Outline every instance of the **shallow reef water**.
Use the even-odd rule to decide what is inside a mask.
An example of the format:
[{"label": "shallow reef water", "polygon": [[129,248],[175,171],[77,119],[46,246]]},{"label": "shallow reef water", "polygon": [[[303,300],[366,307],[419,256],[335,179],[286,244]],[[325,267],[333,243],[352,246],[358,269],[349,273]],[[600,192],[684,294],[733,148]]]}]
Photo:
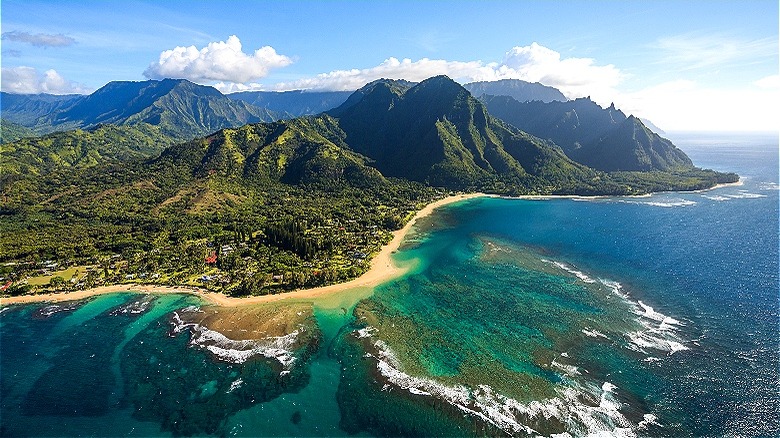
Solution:
[{"label": "shallow reef water", "polygon": [[621,436],[778,436],[780,398],[775,390],[778,376],[778,169],[776,137],[680,136],[672,139],[702,166],[740,173],[744,184],[698,193],[667,193],[638,198],[588,198],[537,200],[478,198],[444,207],[417,224],[394,259],[410,269],[405,275],[373,289],[361,288],[311,300],[286,300],[259,306],[217,308],[190,296],[119,293],[76,302],[2,307],[0,316],[0,436],[464,436],[468,435]]}]

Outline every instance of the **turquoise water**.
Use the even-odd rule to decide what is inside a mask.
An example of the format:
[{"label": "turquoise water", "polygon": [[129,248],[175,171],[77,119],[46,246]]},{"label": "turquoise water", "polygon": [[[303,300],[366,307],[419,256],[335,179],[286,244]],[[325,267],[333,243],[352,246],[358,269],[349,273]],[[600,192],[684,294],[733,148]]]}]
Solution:
[{"label": "turquoise water", "polygon": [[670,136],[700,166],[740,173],[745,184],[698,193],[670,193],[638,198],[528,200],[476,199],[447,207],[419,224],[396,257],[415,266],[411,274],[373,290],[359,290],[315,302],[316,325],[304,344],[286,348],[293,365],[262,354],[240,363],[215,357],[207,348],[236,344],[208,343],[199,329],[177,324],[172,313],[200,303],[193,297],[161,295],[136,314],[116,312],[146,298],[125,294],[103,296],[45,316],[44,305],[13,306],[0,312],[0,432],[4,436],[76,435],[93,436],[205,435],[278,436],[538,434],[674,436],[775,436],[780,435],[778,382],[778,136],[703,136],[682,133]]}]

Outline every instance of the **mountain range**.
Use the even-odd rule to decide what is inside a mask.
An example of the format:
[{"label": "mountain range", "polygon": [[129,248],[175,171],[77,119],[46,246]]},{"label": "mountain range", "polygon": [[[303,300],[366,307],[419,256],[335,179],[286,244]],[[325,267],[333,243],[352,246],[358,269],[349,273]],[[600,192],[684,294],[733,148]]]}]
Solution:
[{"label": "mountain range", "polygon": [[[222,128],[277,119],[276,115],[267,110],[229,99],[213,87],[198,85],[185,80],[166,79],[159,81],[129,82],[111,82],[90,95],[75,97],[69,96],[59,99],[44,95],[33,96],[28,103],[18,96],[3,93],[3,118],[42,132],[59,131],[80,128],[92,128],[105,124],[125,126],[143,123],[159,126],[163,134],[178,140],[184,140],[208,134]],[[36,110],[32,115],[28,115],[30,109]]]},{"label": "mountain range", "polygon": [[[156,163],[168,163],[174,167],[186,164],[193,176],[217,173],[232,178],[291,184],[328,183],[329,179],[359,187],[383,182],[387,176],[451,189],[486,190],[508,193],[627,193],[674,186],[674,178],[661,178],[661,184],[637,184],[636,176],[626,179],[599,172],[630,171],[686,172],[696,170],[688,157],[671,143],[646,128],[640,120],[611,107],[604,109],[588,99],[519,102],[510,96],[482,95],[479,101],[465,87],[442,75],[418,83],[384,79],[375,81],[348,95],[342,92],[244,93],[228,98],[212,87],[197,85],[185,80],[112,82],[88,96],[19,96],[3,93],[3,120],[12,122],[4,132],[72,127],[76,129],[2,144],[0,167],[5,173],[37,175],[62,167],[85,167],[161,156]],[[516,81],[467,84],[484,91],[526,92],[526,98],[543,92],[555,97],[548,87]],[[284,115],[322,109],[343,99],[343,103],[319,115],[279,121],[280,113],[269,109],[285,107]],[[712,174],[699,181],[687,180],[685,187],[712,184]],[[263,109],[248,102],[266,105]]]},{"label": "mountain range", "polygon": [[[160,81],[152,80],[139,82],[117,81],[108,84],[89,95],[53,95],[47,94],[23,95],[0,92],[3,124],[17,133],[5,135],[5,143],[19,138],[77,129],[89,129],[104,124],[126,126],[143,123],[160,126],[162,132],[176,140],[187,140],[209,134],[223,128],[241,126],[248,123],[264,122],[317,114],[336,108],[348,99],[353,91],[320,91],[298,90],[281,92],[249,91],[224,95],[213,87],[198,85],[183,79],[165,79]],[[477,96],[486,94],[511,96],[520,101],[539,100],[565,100],[562,94],[554,88],[518,80],[504,80],[495,82],[481,82],[464,85]],[[19,131],[16,125],[29,129]]]},{"label": "mountain range", "polygon": [[[418,82],[377,80],[352,93],[342,104],[324,113],[268,122],[242,123],[241,119],[263,115],[210,89],[181,81],[114,83],[88,97],[38,98],[21,105],[38,110],[37,127],[59,121],[85,127],[0,144],[0,262],[54,260],[94,264],[114,253],[133,261],[135,272],[156,272],[163,266],[170,283],[194,281],[201,275],[208,242],[220,249],[219,241],[245,245],[240,253],[219,262],[230,293],[268,293],[248,271],[273,279],[278,273],[297,273],[270,288],[293,288],[353,278],[368,268],[360,254],[370,254],[420,206],[452,190],[517,195],[529,194],[632,195],[664,190],[695,190],[737,180],[739,176],[695,168],[672,144],[649,132],[639,121],[612,108],[602,109],[591,102],[529,102],[557,123],[549,127],[541,118],[525,129],[545,127],[547,136],[534,135],[492,115],[489,107],[499,99],[483,96],[485,103],[445,75]],[[605,171],[606,163],[640,162],[641,153],[648,154],[648,171]],[[217,126],[210,123],[237,123],[202,136],[180,140],[193,127]],[[503,117],[509,120],[519,102],[505,96]],[[561,111],[555,105],[573,105],[575,110]],[[12,135],[21,125],[3,125]],[[581,154],[586,147],[598,160]],[[47,115],[42,107],[61,108]],[[288,236],[271,242],[269,235]]]},{"label": "mountain range", "polygon": [[241,178],[250,181],[329,185],[339,181],[357,187],[383,183],[385,176],[456,189],[471,189],[490,186],[512,187],[536,190],[547,184],[546,190],[565,191],[584,187],[596,176],[594,171],[571,161],[558,147],[506,126],[488,115],[483,105],[461,86],[447,77],[439,76],[414,84],[402,81],[384,80],[375,81],[357,91],[344,104],[324,114],[268,124],[256,124],[234,129],[226,129],[207,137],[167,149],[157,162],[166,161],[173,165],[185,163],[195,175],[217,174],[229,178]]},{"label": "mountain range", "polygon": [[528,133],[555,142],[572,159],[595,169],[606,171],[640,171],[684,169],[693,167],[693,163],[684,152],[674,146],[671,142],[648,129],[641,120],[633,116],[627,116],[613,105],[605,109],[588,98],[581,98],[569,101],[544,103],[539,101],[521,102],[507,96],[483,96],[482,99],[491,114]]},{"label": "mountain range", "polygon": [[532,180],[543,175],[552,178],[587,180],[589,169],[571,162],[557,147],[496,122],[487,112],[484,106],[463,87],[445,76],[437,76],[414,85],[400,81],[382,80],[371,83],[355,93],[354,97],[328,113],[337,118],[346,135],[345,140],[353,150],[374,160],[377,169],[385,175],[424,182],[430,185],[463,189],[494,181],[526,186],[533,185]]},{"label": "mountain range", "polygon": [[272,112],[278,114],[283,118],[290,118],[318,114],[334,108],[345,102],[354,91],[320,91],[295,90],[282,92],[260,91],[251,91],[231,93],[226,95],[230,99],[241,101],[254,106],[267,109]]},{"label": "mountain range", "polygon": [[557,101],[564,102],[568,100],[558,89],[538,83],[533,83],[515,79],[501,79],[503,80],[475,82],[466,84],[464,86],[472,95],[479,98],[484,95],[501,96],[508,96],[520,102],[539,101],[547,103]]}]

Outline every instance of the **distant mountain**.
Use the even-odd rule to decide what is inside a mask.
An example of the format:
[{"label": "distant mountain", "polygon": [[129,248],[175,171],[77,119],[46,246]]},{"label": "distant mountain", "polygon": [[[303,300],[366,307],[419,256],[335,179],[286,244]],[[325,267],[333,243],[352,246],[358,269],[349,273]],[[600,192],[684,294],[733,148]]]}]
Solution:
[{"label": "distant mountain", "polygon": [[160,127],[142,123],[131,126],[104,125],[86,130],[81,129],[52,133],[41,137],[25,138],[13,142],[0,145],[0,174],[15,174],[36,175],[64,168],[85,168],[122,161],[145,159],[156,156],[165,148],[174,144],[174,139],[163,134]]},{"label": "distant mountain", "polygon": [[560,146],[571,159],[595,169],[606,171],[639,171],[689,169],[694,166],[688,156],[668,140],[661,137],[644,126],[640,120],[632,116],[628,117],[612,105],[605,110],[587,97],[565,102],[519,102],[507,96],[483,96],[483,101],[491,114],[524,131],[541,138],[548,139]]},{"label": "distant mountain", "polygon": [[545,185],[555,191],[592,177],[592,171],[571,161],[556,147],[526,134],[510,129],[489,116],[482,103],[477,100],[464,88],[446,76],[437,76],[413,85],[406,82],[387,80],[375,81],[357,91],[341,106],[328,113],[339,119],[339,125],[346,134],[345,142],[355,151],[374,160],[376,166],[383,174],[450,188],[463,188],[488,185],[493,181],[529,188]]},{"label": "distant mountain", "polygon": [[647,118],[639,118],[644,125],[652,131],[658,134],[663,135],[667,133],[664,130],[660,128]]},{"label": "distant mountain", "polygon": [[40,134],[44,134],[52,131],[53,129],[47,120],[54,114],[73,105],[77,101],[85,97],[81,95],[59,95],[43,94],[27,95],[13,94],[5,92],[0,92],[0,112],[3,120],[9,121],[25,127],[33,129]]},{"label": "distant mountain", "polygon": [[[122,177],[123,182],[137,178],[132,172],[150,173],[166,181],[180,181],[183,175],[198,180],[216,175],[239,187],[275,184],[330,187],[384,187],[390,177],[456,190],[480,190],[511,194],[536,193],[616,194],[639,193],[656,190],[703,188],[724,180],[722,175],[693,168],[688,157],[669,142],[648,130],[640,121],[612,107],[605,109],[586,99],[546,103],[535,101],[522,104],[509,97],[483,96],[487,106],[447,76],[437,76],[418,83],[382,79],[368,84],[350,95],[340,106],[323,114],[270,123],[243,123],[257,117],[256,108],[242,101],[232,101],[214,89],[179,80],[112,83],[51,117],[55,121],[92,127],[2,145],[0,167],[5,175],[36,175],[59,169],[91,167],[154,156],[167,147],[159,156]],[[224,124],[242,125],[222,129],[207,136],[173,145],[180,139]],[[665,170],[682,174],[629,172],[614,176],[600,171]],[[487,112],[502,116],[504,122]]]},{"label": "distant mountain", "polygon": [[281,92],[257,91],[238,92],[225,95],[230,99],[242,101],[254,106],[266,109],[287,118],[318,114],[341,105],[353,92],[349,91],[314,91],[297,90]]},{"label": "distant mountain", "polygon": [[533,83],[515,79],[503,79],[505,80],[476,82],[465,84],[464,87],[476,97],[480,97],[484,95],[501,96],[509,96],[520,102],[533,101],[551,102],[556,101],[564,102],[568,100],[558,89],[538,83]]},{"label": "distant mountain", "polygon": [[158,126],[165,135],[180,139],[188,139],[211,133],[223,128],[239,126],[249,123],[274,120],[275,116],[267,110],[229,99],[213,87],[198,85],[186,80],[166,79],[159,81],[127,82],[112,82],[76,102],[67,109],[52,116],[52,124],[57,125],[75,124],[80,127],[91,127],[104,124],[129,125],[144,123]]},{"label": "distant mountain", "polygon": [[208,137],[173,146],[165,151],[153,164],[161,169],[184,166],[198,178],[214,174],[246,183],[314,184],[327,187],[344,184],[356,187],[375,187],[386,183],[385,176],[410,180],[453,189],[496,188],[516,192],[564,192],[585,188],[596,176],[596,172],[568,159],[558,147],[513,129],[489,116],[483,105],[461,86],[443,75],[415,84],[403,81],[383,80],[372,82],[354,93],[339,107],[325,114],[272,123],[255,124],[220,131]]}]

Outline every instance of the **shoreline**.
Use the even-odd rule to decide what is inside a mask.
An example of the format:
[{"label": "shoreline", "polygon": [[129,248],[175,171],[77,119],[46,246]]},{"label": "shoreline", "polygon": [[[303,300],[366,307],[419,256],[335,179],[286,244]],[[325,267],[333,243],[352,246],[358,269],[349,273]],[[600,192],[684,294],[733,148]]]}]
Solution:
[{"label": "shoreline", "polygon": [[744,180],[740,177],[739,181],[728,183],[720,183],[708,188],[695,190],[687,190],[667,191],[653,192],[637,195],[521,195],[515,196],[488,194],[483,194],[482,197],[491,197],[503,199],[527,200],[540,201],[559,199],[599,199],[622,198],[645,198],[660,194],[669,193],[702,193],[722,188],[731,187],[738,187],[744,185]]},{"label": "shoreline", "polygon": [[[391,255],[398,250],[403,240],[418,220],[430,215],[437,208],[459,201],[481,197],[514,200],[524,200],[541,201],[559,199],[590,199],[613,198],[617,196],[601,195],[590,196],[584,195],[527,195],[511,196],[481,193],[469,193],[449,196],[428,204],[416,213],[401,229],[394,231],[392,240],[372,259],[370,269],[358,278],[342,283],[274,294],[236,298],[217,292],[212,292],[196,286],[143,285],[123,284],[108,285],[80,291],[47,293],[0,298],[0,306],[16,304],[26,304],[42,302],[60,302],[78,300],[98,295],[121,292],[134,292],[152,294],[183,293],[197,296],[212,304],[225,307],[259,304],[291,299],[313,299],[361,287],[371,288],[402,275],[409,269],[398,267],[393,263]],[[741,186],[745,183],[741,177],[737,182],[717,184],[707,189],[678,192],[681,193],[701,193],[726,187]],[[626,195],[618,197],[649,197],[658,193],[649,193],[641,195]]]},{"label": "shoreline", "polygon": [[26,304],[44,302],[59,302],[79,300],[98,295],[121,292],[135,292],[151,294],[182,293],[197,296],[212,304],[225,307],[231,307],[265,303],[290,299],[312,299],[361,287],[374,287],[380,284],[403,275],[408,269],[396,266],[391,257],[393,253],[397,251],[404,239],[419,219],[429,216],[439,207],[464,200],[480,197],[491,196],[481,193],[451,195],[428,204],[416,213],[401,229],[394,231],[392,240],[381,248],[380,252],[372,259],[369,270],[358,278],[342,283],[269,295],[253,296],[241,298],[230,297],[222,293],[212,292],[193,286],[138,285],[130,284],[107,285],[81,291],[48,293],[4,298],[0,298],[0,306],[15,304]]}]

